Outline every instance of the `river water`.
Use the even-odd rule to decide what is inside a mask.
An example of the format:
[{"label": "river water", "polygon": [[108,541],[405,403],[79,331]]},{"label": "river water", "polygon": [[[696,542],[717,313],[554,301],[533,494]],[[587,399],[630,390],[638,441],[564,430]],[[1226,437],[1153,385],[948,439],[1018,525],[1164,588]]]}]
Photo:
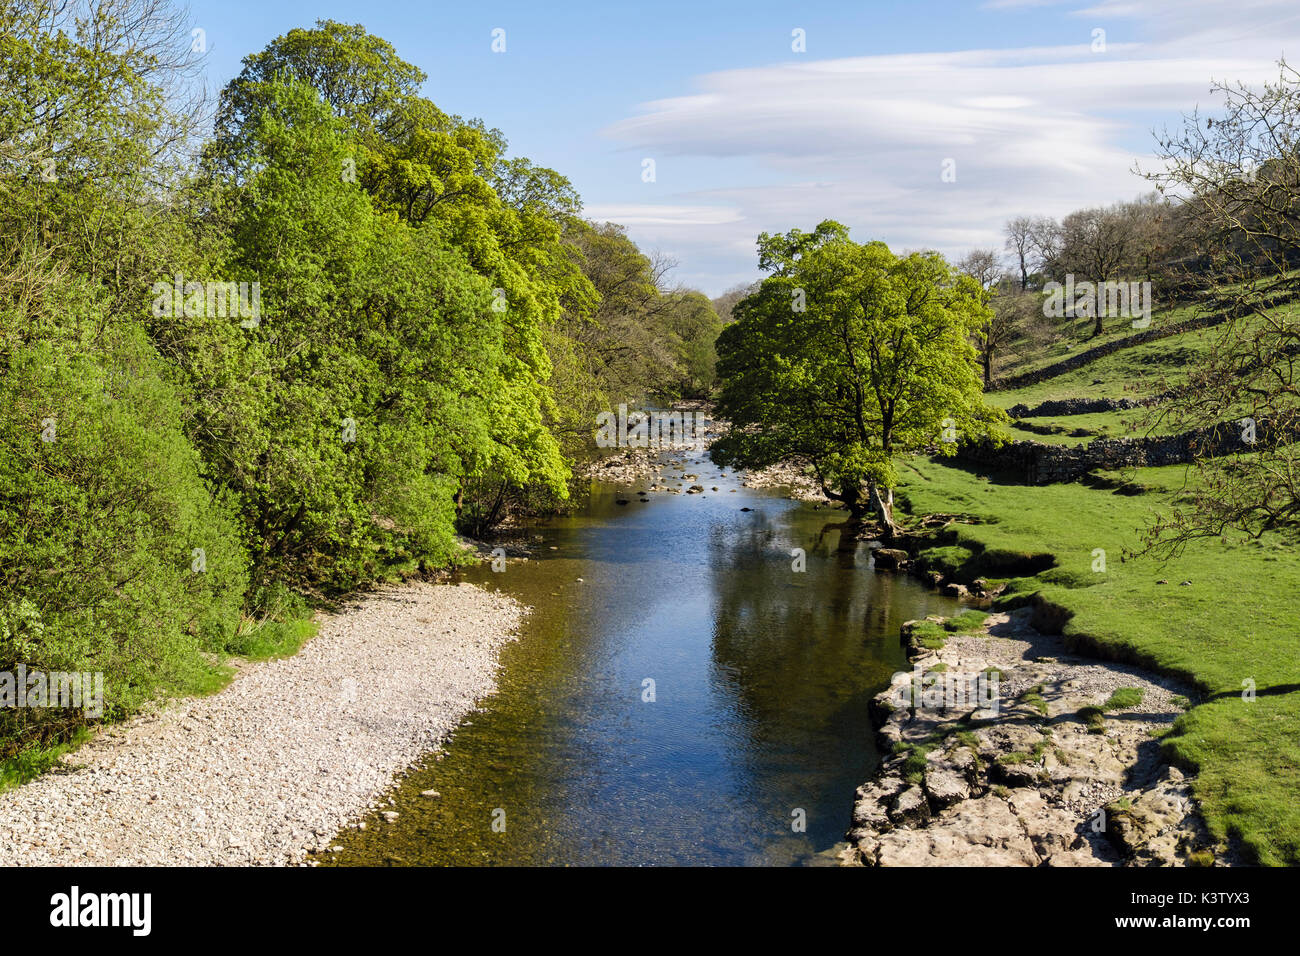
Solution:
[{"label": "river water", "polygon": [[[441,755],[416,768],[391,794],[400,817],[390,824],[374,814],[363,831],[347,831],[321,862],[345,865],[797,865],[829,862],[849,823],[854,789],[870,776],[877,762],[867,703],[906,662],[897,637],[903,620],[952,610],[955,604],[902,575],[871,571],[868,544],[840,538],[843,513],[789,500],[777,491],[746,488],[699,453],[676,453],[659,471],[685,490],[682,474],[698,474],[703,495],[651,493],[645,504],[633,493],[650,485],[596,482],[589,502],[578,514],[537,524],[533,557],[494,574],[486,564],[463,574],[465,580],[503,590],[532,608],[520,641],[503,650],[499,691],[461,725]],[[792,549],[803,549],[805,570],[797,571]]]}]

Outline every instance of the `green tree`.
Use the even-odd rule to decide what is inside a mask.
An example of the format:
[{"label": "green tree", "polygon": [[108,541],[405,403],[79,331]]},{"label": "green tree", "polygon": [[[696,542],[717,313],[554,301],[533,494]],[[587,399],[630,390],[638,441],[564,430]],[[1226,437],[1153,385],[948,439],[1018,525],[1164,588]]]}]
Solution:
[{"label": "green tree", "polygon": [[937,446],[940,453],[952,454],[956,437],[993,436],[1004,414],[983,404],[979,363],[971,341],[990,321],[981,291],[970,277],[958,275],[936,253],[896,256],[882,243],[855,244],[842,224],[825,220],[812,233],[762,234],[758,240],[760,269],[769,273],[757,292],[735,305],[736,322],[724,329],[718,341],[719,415],[731,423],[728,433],[714,445],[715,461],[759,468],[787,459],[812,467],[826,497],[842,502],[856,520],[873,510],[887,538],[898,534],[891,510],[898,456]]},{"label": "green tree", "polygon": [[[553,450],[554,442],[527,405],[521,409],[509,381],[508,325],[493,305],[493,290],[436,222],[416,227],[378,211],[360,186],[339,175],[340,161],[353,151],[348,131],[310,85],[275,84],[260,113],[250,117],[248,161],[239,182],[231,184],[231,276],[259,275],[262,311],[256,326],[242,330],[233,319],[203,315],[200,320],[237,331],[237,341],[225,340],[234,365],[243,369],[250,401],[239,402],[236,414],[209,414],[196,435],[218,475],[240,494],[259,582],[269,578],[333,590],[351,588],[378,574],[383,564],[406,555],[442,563],[453,553],[453,506],[463,478],[498,464],[520,462],[508,477],[518,482],[545,471],[546,462],[519,459]],[[225,367],[213,367],[217,378],[202,388],[215,399],[224,386]],[[514,429],[511,458],[505,459],[497,447],[505,428]],[[562,488],[562,475],[556,468],[549,475]]]},{"label": "green tree", "polygon": [[244,60],[244,69],[222,92],[209,162],[231,181],[242,183],[256,155],[256,120],[275,98],[277,85],[290,80],[310,85],[342,124],[350,147],[337,158],[336,177],[354,179],[380,212],[390,213],[411,226],[436,228],[497,291],[493,305],[504,330],[504,353],[498,362],[497,394],[487,408],[491,437],[490,454],[476,463],[469,477],[489,489],[538,483],[563,496],[568,472],[559,447],[546,423],[553,417],[547,330],[559,318],[563,302],[591,300],[591,286],[561,247],[562,222],[577,209],[577,196],[563,176],[521,160],[507,160],[504,137],[480,123],[447,114],[417,93],[427,75],[399,58],[389,42],[369,34],[360,26],[321,20],[314,29],[295,29]]}]

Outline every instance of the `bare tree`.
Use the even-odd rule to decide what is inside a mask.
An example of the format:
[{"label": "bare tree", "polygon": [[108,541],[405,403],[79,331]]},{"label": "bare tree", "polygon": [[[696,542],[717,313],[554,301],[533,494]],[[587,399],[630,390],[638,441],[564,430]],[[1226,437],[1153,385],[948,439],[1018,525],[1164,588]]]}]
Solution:
[{"label": "bare tree", "polygon": [[713,308],[724,325],[732,322],[732,310],[739,301],[756,292],[761,284],[758,279],[748,283],[739,283],[729,288],[712,301]]},{"label": "bare tree", "polygon": [[1300,325],[1275,307],[1281,299],[1300,294],[1300,276],[1294,271],[1300,259],[1300,73],[1282,61],[1278,80],[1257,91],[1243,85],[1214,84],[1213,93],[1225,99],[1223,115],[1204,119],[1192,112],[1180,130],[1159,136],[1157,154],[1165,168],[1145,175],[1200,225],[1210,253],[1206,262],[1230,317],[1173,399],[1161,408],[1157,418],[1178,428],[1203,427],[1239,435],[1242,453],[1199,460],[1172,512],[1148,528],[1147,549],[1176,553],[1193,539],[1224,536],[1232,529],[1253,538],[1272,530],[1300,533],[1300,459],[1295,442],[1300,430],[1300,382],[1296,366],[1300,353]]},{"label": "bare tree", "polygon": [[957,267],[961,272],[974,278],[983,291],[985,305],[991,308],[991,318],[978,337],[977,344],[981,354],[984,384],[986,388],[992,383],[992,367],[994,356],[1012,337],[1014,327],[1012,310],[1002,308],[1000,301],[1003,297],[998,289],[1005,277],[1005,271],[996,250],[986,248],[973,250],[957,263]]},{"label": "bare tree", "polygon": [[[1060,265],[1064,270],[1099,286],[1105,282],[1118,280],[1125,271],[1134,242],[1133,226],[1122,203],[1109,207],[1096,207],[1078,210],[1067,215],[1061,222]],[[1100,335],[1104,330],[1104,310],[1099,307],[1093,309],[1094,326],[1092,336]],[[1067,303],[1067,309],[1073,313],[1073,303]]]},{"label": "bare tree", "polygon": [[1029,241],[1032,249],[1037,271],[1054,278],[1060,278],[1059,260],[1061,253],[1062,238],[1060,224],[1050,217],[1034,217],[1029,228]]},{"label": "bare tree", "polygon": [[1019,216],[1007,221],[1004,230],[1006,239],[1005,248],[1013,255],[1020,274],[1020,287],[1022,291],[1028,289],[1029,277],[1029,268],[1034,252],[1034,219],[1029,216]]}]

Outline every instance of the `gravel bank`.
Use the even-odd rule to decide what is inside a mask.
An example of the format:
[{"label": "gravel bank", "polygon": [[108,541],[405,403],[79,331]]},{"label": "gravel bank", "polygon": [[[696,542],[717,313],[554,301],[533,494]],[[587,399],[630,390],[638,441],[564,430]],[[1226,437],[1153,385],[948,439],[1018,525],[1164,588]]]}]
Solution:
[{"label": "gravel bank", "polygon": [[0,865],[232,865],[297,863],[312,850],[326,848],[335,832],[376,803],[398,773],[441,744],[478,700],[494,690],[499,651],[521,622],[524,611],[514,600],[468,585],[413,583],[383,589],[321,621],[320,631],[295,657],[247,666],[230,686],[215,696],[177,701],[104,732],[68,758],[67,763],[24,786],[0,794]]}]

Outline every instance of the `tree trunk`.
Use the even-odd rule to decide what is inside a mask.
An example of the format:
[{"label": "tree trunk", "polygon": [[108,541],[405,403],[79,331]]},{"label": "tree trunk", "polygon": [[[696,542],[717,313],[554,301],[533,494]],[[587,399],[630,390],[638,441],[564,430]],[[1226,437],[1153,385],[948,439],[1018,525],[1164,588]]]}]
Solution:
[{"label": "tree trunk", "polygon": [[867,505],[857,488],[845,487],[842,494],[836,497],[846,506],[852,521],[860,522],[867,512]]},{"label": "tree trunk", "polygon": [[882,536],[887,542],[898,538],[899,530],[892,517],[892,489],[887,490],[887,494],[882,494],[881,489],[873,484],[868,486],[868,499],[871,510],[875,512],[882,525]]}]

